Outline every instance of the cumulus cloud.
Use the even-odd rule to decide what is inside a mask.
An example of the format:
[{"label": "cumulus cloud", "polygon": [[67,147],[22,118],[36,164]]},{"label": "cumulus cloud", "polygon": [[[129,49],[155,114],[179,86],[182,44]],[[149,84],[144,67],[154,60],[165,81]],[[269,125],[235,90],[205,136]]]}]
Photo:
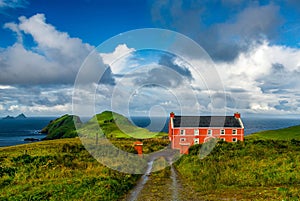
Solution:
[{"label": "cumulus cloud", "polygon": [[[192,66],[187,65],[178,58],[174,57],[169,57],[162,53],[154,63],[153,56],[147,66],[145,60],[150,59],[139,54],[140,61],[131,56],[127,58],[126,62],[122,61],[124,69],[132,58],[140,63],[140,65],[135,65],[135,70],[130,70],[125,74],[119,74],[114,91],[113,99],[107,101],[113,101],[114,108],[127,114],[125,110],[129,107],[134,110],[147,115],[153,106],[158,106],[162,108],[164,112],[169,111],[175,111],[176,113],[197,114],[208,114],[212,112],[221,115],[225,108],[228,114],[238,111],[250,114],[296,114],[300,112],[300,93],[299,89],[300,85],[300,49],[271,44],[266,39],[260,43],[254,45],[246,51],[240,53],[233,61],[221,61],[215,62],[215,67],[224,86],[225,91],[213,87],[208,89],[204,80],[201,81],[195,70]],[[213,75],[209,73],[205,73],[205,80],[213,79]],[[194,63],[205,66],[205,63],[200,59]],[[218,80],[212,80],[213,83]]]},{"label": "cumulus cloud", "polygon": [[100,55],[102,58],[104,63],[111,66],[111,71],[115,74],[121,73],[124,68],[124,66],[119,63],[116,66],[117,61],[122,59],[122,57],[128,57],[128,54],[130,54],[136,50],[134,48],[130,48],[125,44],[119,44],[112,53],[100,53]]},{"label": "cumulus cloud", "polygon": [[[67,112],[71,113],[72,94],[73,86],[76,77],[84,60],[89,56],[89,62],[84,63],[89,66],[88,71],[84,72],[86,76],[82,81],[89,82],[91,77],[96,76],[97,72],[104,73],[101,79],[97,78],[102,85],[114,85],[114,79],[110,67],[104,64],[101,57],[97,54],[89,54],[95,48],[78,38],[71,37],[68,33],[59,31],[52,25],[47,22],[44,14],[37,14],[29,18],[20,17],[18,23],[12,22],[6,23],[3,27],[13,31],[17,37],[17,42],[13,45],[0,50],[0,94],[1,98],[0,103],[3,112],[12,113],[19,111],[31,114],[59,114]],[[29,47],[23,45],[23,39],[24,35],[30,36],[36,45]]]},{"label": "cumulus cloud", "polygon": [[291,113],[299,113],[299,92],[300,82],[299,78],[300,74],[300,50],[283,46],[275,45],[271,45],[266,41],[261,44],[257,45],[247,52],[240,54],[233,62],[221,62],[215,63],[224,83],[225,89],[230,92],[236,103],[236,108],[243,110],[250,113],[261,113],[280,113],[284,112]]},{"label": "cumulus cloud", "polygon": [[[37,86],[28,85],[21,86],[19,85],[14,87],[5,87],[0,88],[0,98],[1,96],[0,104],[3,108],[2,109],[2,113],[15,114],[22,112],[33,115],[42,114],[46,111],[48,115],[52,114],[54,115],[56,114],[71,113],[71,107],[73,88],[67,85],[51,86],[45,86],[41,87],[37,85]],[[56,110],[61,107],[66,109],[63,110]]]},{"label": "cumulus cloud", "polygon": [[[82,40],[78,38],[72,38],[67,33],[58,31],[54,26],[46,22],[46,18],[44,14],[37,14],[29,18],[23,17],[19,17],[19,23],[7,23],[4,27],[8,28],[17,33],[19,41],[12,46],[0,51],[0,66],[1,70],[0,79],[0,84],[73,84],[78,71],[86,57],[90,54],[94,47],[88,44],[82,42]],[[24,47],[21,39],[23,34],[29,34],[38,46],[30,48],[29,49]],[[94,65],[98,68],[105,68],[100,56],[94,60]],[[105,76],[111,76],[109,73]]]}]

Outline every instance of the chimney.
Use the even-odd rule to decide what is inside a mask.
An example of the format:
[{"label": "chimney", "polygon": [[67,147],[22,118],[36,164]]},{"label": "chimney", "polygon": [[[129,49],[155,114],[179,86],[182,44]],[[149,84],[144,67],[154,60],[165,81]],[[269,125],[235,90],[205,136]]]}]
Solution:
[{"label": "chimney", "polygon": [[175,114],[176,113],[172,112],[170,114],[170,118],[174,118]]},{"label": "chimney", "polygon": [[241,117],[240,113],[236,112],[235,114],[234,112],[234,116],[236,119],[240,119]]}]

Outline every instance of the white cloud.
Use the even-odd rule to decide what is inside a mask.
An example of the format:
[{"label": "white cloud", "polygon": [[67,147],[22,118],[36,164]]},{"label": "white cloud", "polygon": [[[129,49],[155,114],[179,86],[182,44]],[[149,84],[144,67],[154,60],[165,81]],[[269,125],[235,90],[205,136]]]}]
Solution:
[{"label": "white cloud", "polygon": [[7,85],[0,85],[0,90],[7,89],[14,89],[15,87]]},{"label": "white cloud", "polygon": [[72,105],[70,103],[68,104],[60,105],[50,106],[52,107],[42,105],[34,106],[27,108],[26,106],[26,111],[30,112],[32,114],[41,114],[43,113],[49,115],[54,115],[58,113],[60,113],[59,114],[70,113],[72,109]]},{"label": "white cloud", "polygon": [[[135,49],[133,48],[128,48],[126,44],[120,44],[115,48],[114,52],[110,53],[100,53],[100,55],[102,58],[104,63],[110,66],[113,73],[116,74],[126,71],[128,71],[128,69],[123,69],[127,67],[126,66],[124,63],[120,63],[120,61],[124,61],[124,59],[121,58],[123,57],[127,57],[128,59],[129,54],[135,51]],[[127,58],[125,61],[128,61]]]},{"label": "white cloud", "polygon": [[[206,60],[190,60],[188,65],[176,58],[174,62],[181,67],[188,68],[194,78],[181,83],[179,88],[177,85],[167,85],[167,90],[157,87],[151,88],[144,88],[140,82],[135,82],[136,79],[140,79],[152,75],[150,80],[167,80],[172,81],[171,72],[167,73],[149,74],[152,69],[159,68],[164,69],[155,63],[150,64],[137,66],[133,72],[129,70],[122,78],[118,78],[113,103],[116,110],[124,111],[125,115],[130,104],[137,111],[149,111],[151,107],[157,105],[162,107],[167,111],[173,111],[192,114],[199,113],[208,113],[212,112],[222,114],[226,108],[228,114],[238,111],[243,113],[270,114],[299,114],[300,96],[300,51],[299,49],[276,45],[270,45],[266,40],[262,43],[256,43],[246,52],[240,53],[236,59],[230,62],[222,61],[216,62],[215,66],[211,64]],[[126,61],[117,61],[125,67],[128,66],[130,59],[138,60],[131,57]],[[215,73],[218,73],[220,80],[217,82]],[[225,91],[224,92],[220,86],[223,82]],[[161,81],[160,84],[166,87],[165,82]],[[217,71],[209,68],[215,67]],[[169,102],[174,99],[176,102]]]},{"label": "white cloud", "polygon": [[6,89],[0,89],[0,105],[2,105],[2,109],[1,114],[6,115],[16,115],[22,112],[28,115],[61,115],[67,113],[72,113],[72,100],[73,86],[64,85],[66,86],[61,85],[55,86],[42,86],[24,86],[6,87],[2,87]]},{"label": "white cloud", "polygon": [[282,104],[281,100],[287,100],[286,107],[289,106],[291,113],[299,113],[298,104],[299,106],[300,90],[299,91],[300,83],[300,50],[283,46],[275,45],[271,45],[266,41],[263,43],[255,46],[250,50],[248,52],[242,53],[232,62],[220,62],[216,63],[217,68],[222,79],[225,87],[227,90],[231,91],[232,95],[237,103],[238,107],[240,103],[241,108],[240,109],[251,113],[253,112],[272,113],[281,112],[279,105]]},{"label": "white cloud", "polygon": [[[58,31],[55,27],[50,24],[46,23],[46,18],[44,14],[37,14],[27,19],[25,16],[19,18],[20,21],[19,28],[27,34],[30,34],[37,43],[40,49],[44,50],[47,55],[52,57],[57,55],[62,56],[68,57],[72,59],[76,59],[77,57],[81,58],[86,55],[94,48],[88,44],[84,44],[79,38],[71,38],[66,32],[62,32]],[[58,52],[53,52],[48,50],[55,50]]]},{"label": "white cloud", "polygon": [[8,111],[14,112],[15,110],[19,110],[19,106],[17,105],[11,105],[8,109]]},{"label": "white cloud", "polygon": [[[29,18],[23,17],[19,17],[20,23],[7,23],[4,27],[8,28],[17,33],[18,37],[18,42],[12,46],[0,51],[0,67],[1,71],[0,78],[0,84],[45,84],[50,83],[54,84],[65,83],[73,83],[76,75],[82,63],[86,57],[94,49],[91,45],[84,43],[78,38],[72,38],[67,33],[58,31],[55,27],[47,23],[44,14],[37,14]],[[38,46],[27,49],[23,46],[21,42],[22,34],[30,34]],[[100,58],[98,63],[101,63]]]}]

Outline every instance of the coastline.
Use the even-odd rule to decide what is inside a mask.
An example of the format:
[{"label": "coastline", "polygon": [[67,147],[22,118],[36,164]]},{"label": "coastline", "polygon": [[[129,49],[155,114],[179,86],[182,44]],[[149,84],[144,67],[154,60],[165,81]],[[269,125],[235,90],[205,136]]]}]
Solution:
[{"label": "coastline", "polygon": [[[7,147],[17,145],[27,144],[31,143],[40,142],[42,138],[46,137],[46,135],[39,133],[54,117],[29,117],[21,120],[0,120],[0,147]],[[285,128],[292,126],[300,125],[300,119],[272,118],[254,118],[243,118],[243,122],[245,126],[245,136],[249,136],[249,135],[265,131],[271,130],[275,130]],[[149,129],[148,125],[149,125],[149,117],[140,117],[139,122],[136,121],[134,122],[137,126]],[[23,140],[27,138],[36,138],[40,140],[35,142],[27,141]],[[30,121],[37,125],[32,126],[31,128],[27,128]],[[163,129],[164,132],[168,132],[167,127]],[[6,129],[7,126],[10,126],[11,128]],[[166,119],[162,117],[162,119]]]}]

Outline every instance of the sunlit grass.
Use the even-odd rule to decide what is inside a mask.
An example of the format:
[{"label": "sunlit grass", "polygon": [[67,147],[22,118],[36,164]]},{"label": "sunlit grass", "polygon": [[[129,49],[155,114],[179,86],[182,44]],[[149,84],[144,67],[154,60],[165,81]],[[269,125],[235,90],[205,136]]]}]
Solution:
[{"label": "sunlit grass", "polygon": [[[277,140],[283,139],[282,135],[286,132],[290,134],[284,136],[288,138],[297,136],[297,128],[292,129],[288,128],[283,134],[279,131],[271,131],[272,138],[279,138],[276,140],[268,139],[264,137],[260,138],[260,135],[246,137],[245,142],[230,143],[224,142],[219,142],[208,156],[200,160],[199,153],[201,145],[194,146],[190,148],[190,154],[182,157],[177,161],[176,166],[183,178],[189,182],[197,192],[201,192],[201,198],[215,200],[222,198],[258,200],[300,200],[300,157],[299,153],[300,149],[300,141],[294,139],[290,140],[286,139],[282,140]],[[224,192],[231,192],[231,195]]]},{"label": "sunlit grass", "polygon": [[283,140],[291,140],[293,139],[300,140],[300,126],[292,126],[292,127],[275,130],[263,131],[252,134],[248,136],[245,137],[248,139],[264,139]]}]

